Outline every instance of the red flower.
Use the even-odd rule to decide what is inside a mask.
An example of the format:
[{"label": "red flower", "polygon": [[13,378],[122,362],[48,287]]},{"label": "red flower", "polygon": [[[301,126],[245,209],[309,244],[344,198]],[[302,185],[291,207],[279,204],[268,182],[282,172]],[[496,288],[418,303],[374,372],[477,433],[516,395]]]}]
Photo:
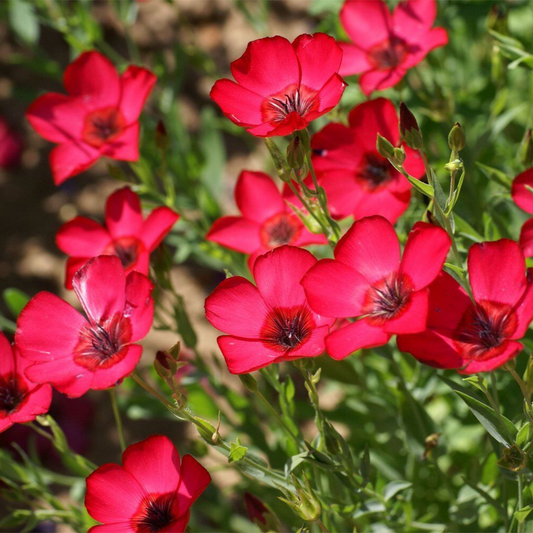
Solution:
[{"label": "red flower", "polygon": [[[520,174],[514,179],[511,190],[511,194],[514,201],[520,208],[530,214],[533,214],[533,192],[526,187],[533,187],[533,167]],[[521,230],[519,241],[523,252],[526,257],[533,257],[533,218],[525,222]]]},{"label": "red flower", "polygon": [[134,343],[145,337],[151,327],[153,316],[152,284],[146,276],[137,272],[131,272],[126,276],[120,260],[113,256],[100,256],[90,260],[73,277],[73,287],[88,318],[86,318],[65,301],[48,292],[40,292],[28,303],[19,316],[16,340],[21,356],[34,363],[26,369],[26,376],[35,383],[50,383],[59,391],[71,397],[79,397],[90,389],[106,389],[114,386],[122,379],[132,373],[142,354],[142,347]]},{"label": "red flower", "polygon": [[67,259],[65,284],[68,289],[72,289],[72,279],[76,271],[91,258],[100,255],[117,255],[128,273],[134,270],[148,276],[150,253],[156,249],[180,216],[167,207],[159,207],[153,210],[145,221],[143,219],[139,197],[127,186],[114,192],[107,200],[105,217],[106,225],[102,226],[93,220],[85,217],[77,217],[64,224],[58,231],[56,238],[58,248],[71,257]]},{"label": "red flower", "polygon": [[420,332],[425,329],[428,305],[428,286],[440,272],[451,244],[449,237],[442,228],[421,222],[416,223],[408,237],[402,259],[398,239],[391,223],[382,217],[374,216],[357,221],[335,247],[335,260],[325,259],[318,262],[301,280],[311,308],[316,312],[329,317],[353,317],[359,319],[347,326],[331,332],[326,339],[327,352],[335,359],[341,359],[360,349],[385,345],[393,335]]},{"label": "red flower", "polygon": [[169,438],[161,435],[154,435],[127,448],[122,456],[122,466],[115,464],[105,464],[93,472],[86,480],[87,486],[85,505],[90,516],[105,525],[94,526],[89,531],[93,533],[101,532],[134,533],[162,531],[166,532],[181,533],[185,531],[190,517],[190,508],[194,502],[206,488],[211,480],[209,473],[190,455],[184,456],[180,466],[180,456]]},{"label": "red flower", "polygon": [[324,338],[334,320],[325,318],[310,310],[300,282],[305,273],[317,262],[309,251],[290,246],[282,246],[259,257],[252,268],[257,287],[241,276],[224,280],[207,299],[205,305],[207,318],[214,327],[227,334],[216,339],[231,373],[236,374],[248,373],[274,363],[321,355],[324,350]]},{"label": "red flower", "polygon": [[340,20],[352,43],[339,43],[343,50],[343,58],[340,71],[341,75],[362,74],[359,81],[362,91],[367,95],[376,90],[382,90],[396,85],[403,77],[409,69],[420,63],[431,50],[447,44],[448,38],[446,30],[442,28],[432,28],[436,15],[436,0],[408,0],[400,2],[391,15],[384,0],[346,0],[340,13]]},{"label": "red flower", "polygon": [[398,337],[398,347],[403,351],[410,353],[421,362],[441,368],[463,368],[462,373],[470,374],[493,370],[516,356],[524,346],[516,341],[523,337],[533,318],[533,294],[532,285],[525,267],[525,259],[517,242],[505,239],[499,241],[476,244],[470,248],[468,259],[469,277],[474,299],[474,304],[459,284],[448,274],[442,273],[430,287],[430,298],[427,328],[423,333]]},{"label": "red flower", "polygon": [[0,169],[7,169],[16,166],[19,162],[22,150],[22,142],[20,136],[10,128],[6,121],[0,116]]},{"label": "red flower", "polygon": [[47,140],[60,144],[50,152],[50,162],[55,183],[59,185],[67,179],[86,170],[103,156],[118,160],[138,161],[139,118],[142,108],[156,81],[155,76],[146,69],[131,65],[120,77],[111,62],[97,51],[82,53],[65,71],[63,80],[68,95],[56,93],[46,93],[35,100],[27,110],[26,117],[35,130]]},{"label": "red flower", "polygon": [[[329,208],[334,218],[344,218],[353,215],[356,220],[370,215],[381,215],[394,224],[401,214],[408,208],[411,196],[411,186],[407,179],[394,169],[390,163],[377,152],[376,143],[378,133],[397,147],[401,142],[398,127],[398,114],[392,102],[383,98],[379,98],[356,106],[349,114],[349,127],[339,123],[331,123],[313,136],[311,144],[314,154],[313,163],[320,177],[320,182],[327,194]],[[404,145],[406,153],[405,169],[412,175],[418,178],[425,172],[423,163],[418,153]]]},{"label": "red flower", "polygon": [[226,117],[236,124],[245,128],[254,135],[263,137],[288,135],[297,130],[305,129],[311,121],[325,114],[338,104],[346,85],[338,73],[342,57],[342,51],[331,36],[320,33],[312,35],[301,35],[291,43],[285,38],[278,36],[256,40],[249,43],[243,56],[231,64],[231,70],[236,82],[229,79],[217,80],[211,92],[211,98],[219,105]]},{"label": "red flower", "polygon": [[243,216],[225,216],[218,219],[206,235],[206,239],[240,252],[250,254],[249,265],[251,270],[258,256],[280,245],[289,244],[297,246],[303,246],[311,244],[327,244],[327,240],[322,234],[314,234],[307,230],[298,217],[285,202],[282,195],[272,179],[267,174],[260,172],[243,171],[239,176],[235,189],[235,201]]},{"label": "red flower", "polygon": [[21,358],[16,346],[10,344],[4,334],[0,332],[0,431],[4,431],[15,423],[24,423],[32,421],[39,415],[46,413],[49,409],[52,398],[52,388],[48,385],[38,385],[29,381],[25,376],[24,372],[29,363]]}]

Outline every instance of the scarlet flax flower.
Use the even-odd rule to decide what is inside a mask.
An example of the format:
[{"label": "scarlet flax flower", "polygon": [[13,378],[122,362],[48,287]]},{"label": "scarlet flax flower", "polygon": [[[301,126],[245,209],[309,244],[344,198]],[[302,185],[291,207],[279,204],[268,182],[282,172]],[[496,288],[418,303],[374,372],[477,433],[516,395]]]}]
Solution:
[{"label": "scarlet flax flower", "polygon": [[19,316],[16,340],[21,356],[32,363],[26,370],[27,379],[35,383],[50,383],[59,391],[71,397],[79,397],[90,389],[106,389],[114,386],[121,380],[132,373],[142,354],[142,347],[134,343],[145,337],[151,327],[153,316],[152,284],[146,276],[137,272],[130,272],[127,276],[119,259],[113,256],[100,256],[90,260],[74,275],[73,284],[74,290],[86,314],[86,318],[65,301],[48,292],[38,293],[25,307]]},{"label": "scarlet flax flower", "polygon": [[263,137],[288,135],[298,130],[305,129],[311,121],[325,114],[338,104],[346,85],[338,73],[341,63],[342,51],[333,38],[323,33],[317,33],[313,35],[301,35],[291,43],[285,38],[278,36],[265,38],[250,42],[243,56],[231,64],[231,69],[235,82],[229,79],[217,80],[211,92],[211,98],[219,105],[226,117],[239,126],[246,128],[253,135]]},{"label": "scarlet flax flower", "polygon": [[[357,105],[350,113],[348,119],[349,125],[330,123],[313,136],[311,144],[313,152],[313,164],[319,176],[320,184],[324,187],[332,215],[336,218],[344,218],[353,215],[356,220],[367,216],[380,215],[395,223],[399,217],[409,207],[412,185],[376,150],[376,140],[378,134],[385,138],[394,146],[400,146],[401,142],[398,126],[398,114],[392,102],[382,97]],[[407,172],[418,178],[425,174],[424,166],[419,154],[405,145],[406,159],[404,165]]]},{"label": "scarlet flax flower", "polygon": [[302,282],[311,309],[324,316],[342,318],[357,318],[353,322],[330,333],[326,339],[327,353],[336,359],[341,359],[360,349],[385,345],[393,335],[420,332],[425,330],[428,306],[428,286],[440,272],[451,244],[449,237],[440,227],[421,222],[416,223],[409,235],[402,258],[398,239],[391,223],[382,217],[374,216],[356,221],[334,250],[335,259],[322,259],[303,277]]},{"label": "scarlet flax flower", "polygon": [[4,334],[0,332],[0,433],[16,423],[27,423],[48,411],[52,400],[52,388],[48,385],[40,385],[30,381],[23,374],[29,363],[20,357],[17,347],[10,344]]},{"label": "scarlet flax flower", "polygon": [[67,179],[86,170],[103,156],[118,160],[135,161],[139,158],[138,144],[139,138],[139,115],[156,81],[155,77],[148,69],[130,65],[120,77],[113,65],[104,55],[94,51],[82,53],[65,71],[63,79],[67,95],[56,93],[46,93],[35,100],[27,110],[26,117],[35,130],[46,139],[59,145],[50,152],[50,162],[55,183],[59,185]]},{"label": "scarlet flax flower", "polygon": [[225,216],[218,219],[206,235],[206,239],[242,253],[250,254],[249,262],[250,270],[258,256],[273,248],[286,244],[297,246],[303,246],[311,244],[327,244],[327,239],[322,235],[314,234],[307,230],[296,214],[289,207],[271,177],[264,173],[260,172],[243,171],[238,178],[235,189],[235,201],[243,216]]},{"label": "scarlet flax flower", "polygon": [[340,14],[341,23],[352,42],[348,43],[339,43],[343,50],[343,58],[340,72],[342,76],[357,74],[361,74],[359,82],[363,92],[368,95],[377,90],[382,90],[396,85],[404,76],[409,69],[420,63],[431,50],[448,43],[448,35],[444,28],[433,28],[437,9],[435,0],[404,0],[399,3],[391,14],[384,0],[347,0],[342,7]]},{"label": "scarlet flax flower", "polygon": [[[533,214],[533,192],[530,191],[533,186],[533,168],[530,168],[516,177],[513,181],[511,192],[512,197],[517,206],[529,214]],[[519,242],[526,257],[533,257],[533,217],[524,223],[521,229]]]},{"label": "scarlet flax flower", "polygon": [[154,251],[171,229],[175,222],[179,219],[179,215],[167,207],[162,206],[153,210],[144,221],[139,198],[128,186],[114,192],[106,201],[105,227],[91,219],[84,217],[77,217],[64,224],[59,230],[56,236],[56,241],[59,249],[71,257],[67,259],[65,284],[67,288],[72,289],[72,280],[75,272],[91,258],[101,255],[115,255],[120,259],[127,273],[135,270],[148,276],[150,253]]},{"label": "scarlet flax flower", "polygon": [[86,480],[87,488],[85,505],[90,516],[104,525],[92,526],[89,533],[108,532],[164,532],[183,533],[186,529],[190,516],[190,508],[212,480],[209,474],[191,455],[185,455],[180,465],[180,456],[169,438],[161,435],[154,435],[127,448],[122,455],[122,466],[115,464],[105,464],[93,472]]},{"label": "scarlet flax flower", "polygon": [[533,318],[533,293],[531,281],[531,272],[526,272],[524,256],[516,242],[504,239],[498,241],[475,244],[470,248],[468,258],[468,272],[474,300],[473,303],[464,290],[450,275],[443,273],[431,284],[427,330],[415,335],[406,335],[398,338],[398,348],[411,354],[423,363],[440,368],[460,368],[462,373],[470,374],[494,370],[516,356],[524,347],[518,340],[524,336]]},{"label": "scarlet flax flower", "polygon": [[19,163],[23,145],[19,134],[14,131],[2,117],[0,117],[0,169],[8,169],[14,167]]},{"label": "scarlet flax flower", "polygon": [[257,287],[241,276],[224,280],[207,299],[205,305],[207,319],[214,327],[228,335],[218,337],[217,341],[231,373],[236,374],[248,373],[274,363],[321,355],[324,350],[324,340],[334,320],[319,315],[310,308],[300,282],[305,273],[317,262],[309,251],[291,246],[282,246],[259,257],[254,265],[253,272]]}]

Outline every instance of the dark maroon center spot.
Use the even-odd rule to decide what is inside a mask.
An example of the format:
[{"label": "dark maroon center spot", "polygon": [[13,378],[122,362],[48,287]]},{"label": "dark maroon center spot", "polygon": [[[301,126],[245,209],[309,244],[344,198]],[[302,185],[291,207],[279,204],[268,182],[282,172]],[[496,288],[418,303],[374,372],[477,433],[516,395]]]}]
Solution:
[{"label": "dark maroon center spot", "polygon": [[85,120],[82,136],[85,142],[97,148],[114,139],[123,132],[126,126],[126,122],[120,110],[113,106],[106,108],[96,110],[88,114]]},{"label": "dark maroon center spot", "polygon": [[394,178],[391,172],[392,168],[389,162],[377,154],[366,154],[363,164],[358,175],[359,179],[371,190],[377,189],[391,181]]},{"label": "dark maroon center spot", "polygon": [[387,70],[392,69],[400,65],[404,60],[408,52],[408,44],[402,39],[392,35],[390,38],[374,46],[369,50],[368,55],[369,61],[373,67],[379,70]]},{"label": "dark maroon center spot", "polygon": [[488,357],[493,357],[503,350],[505,342],[515,330],[517,325],[516,315],[508,305],[495,302],[483,302],[478,305],[469,307],[463,316],[454,337],[458,346],[466,357],[477,360],[482,360]]},{"label": "dark maroon center spot", "polygon": [[382,280],[370,287],[365,299],[365,304],[363,308],[363,313],[367,315],[370,320],[381,324],[389,320],[398,318],[407,309],[410,304],[413,290],[413,285],[410,279],[404,275],[393,274],[389,277]]},{"label": "dark maroon center spot", "polygon": [[11,414],[16,411],[24,401],[26,396],[27,388],[17,377],[13,372],[0,377],[0,412],[6,415]]},{"label": "dark maroon center spot", "polygon": [[79,365],[91,371],[95,371],[102,368],[109,368],[121,360],[125,356],[126,352],[124,345],[128,343],[131,337],[131,326],[129,320],[122,317],[122,315],[116,314],[99,324],[89,323],[84,325],[80,333],[80,339],[74,351],[74,362]]},{"label": "dark maroon center spot", "polygon": [[262,337],[264,341],[274,348],[282,351],[293,350],[307,340],[314,326],[314,322],[309,309],[302,307],[297,307],[286,309],[275,309],[270,312],[262,331]]},{"label": "dark maroon center spot", "polygon": [[301,86],[291,85],[279,93],[270,97],[263,102],[262,109],[262,113],[265,121],[278,123],[283,121],[286,117],[292,113],[296,113],[300,116],[303,117],[318,107],[318,102],[316,96],[316,92]]},{"label": "dark maroon center spot", "polygon": [[264,245],[268,248],[274,248],[286,244],[290,244],[295,242],[301,233],[301,225],[298,219],[294,216],[285,213],[281,213],[272,217],[265,222],[261,230],[261,239]]},{"label": "dark maroon center spot", "polygon": [[105,255],[116,255],[120,260],[124,268],[127,269],[133,267],[136,263],[140,255],[144,249],[143,243],[135,237],[124,236],[114,240],[107,246],[103,253]]}]

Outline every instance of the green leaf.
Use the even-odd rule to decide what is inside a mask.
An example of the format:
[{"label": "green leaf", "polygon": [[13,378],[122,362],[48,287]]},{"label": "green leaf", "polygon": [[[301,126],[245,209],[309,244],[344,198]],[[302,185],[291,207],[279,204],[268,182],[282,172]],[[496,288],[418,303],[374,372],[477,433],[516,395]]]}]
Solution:
[{"label": "green leaf", "polygon": [[479,390],[484,393],[487,389],[488,384],[486,379],[478,375],[474,375],[463,379],[463,381],[465,381],[471,384],[477,388]]},{"label": "green leaf", "polygon": [[36,44],[39,38],[40,30],[37,14],[34,5],[30,2],[26,0],[9,0],[8,10],[9,22],[12,29],[19,38],[25,42],[32,45]]},{"label": "green leaf", "polygon": [[526,443],[527,442],[530,428],[530,423],[528,422],[522,426],[518,433],[516,437],[516,443],[519,447],[523,447]]},{"label": "green leaf", "polygon": [[9,288],[4,290],[3,295],[4,300],[9,310],[16,319],[29,300],[30,298],[27,294],[15,288]]},{"label": "green leaf", "polygon": [[408,181],[412,184],[414,188],[426,196],[430,198],[434,198],[434,190],[432,186],[417,179],[407,173],[406,177]]},{"label": "green leaf", "polygon": [[517,433],[516,428],[513,423],[502,415],[498,416],[498,414],[490,407],[469,395],[456,390],[455,391],[467,405],[478,420],[493,438],[505,446],[511,446]]},{"label": "green leaf", "polygon": [[512,184],[512,179],[508,177],[505,173],[495,168],[476,162],[476,164],[478,167],[489,179],[498,183],[510,191]]},{"label": "green leaf", "polygon": [[239,440],[237,437],[236,442],[230,442],[230,450],[228,458],[229,463],[237,462],[243,459],[247,452],[247,448],[241,445]]},{"label": "green leaf", "polygon": [[396,494],[411,487],[413,483],[406,481],[392,481],[386,485],[383,489],[383,496],[386,502],[387,501],[393,498]]},{"label": "green leaf", "polygon": [[528,506],[523,508],[515,512],[514,516],[518,523],[523,523],[526,519],[533,509],[533,508],[532,504]]}]

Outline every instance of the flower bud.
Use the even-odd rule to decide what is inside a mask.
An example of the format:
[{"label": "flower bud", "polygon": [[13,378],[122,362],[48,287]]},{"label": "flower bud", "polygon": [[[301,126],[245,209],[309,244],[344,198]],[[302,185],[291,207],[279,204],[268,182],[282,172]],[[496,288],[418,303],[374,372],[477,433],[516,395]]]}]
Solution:
[{"label": "flower bud", "polygon": [[464,132],[460,124],[457,121],[452,128],[449,134],[448,138],[448,142],[449,148],[453,151],[459,152],[459,151],[463,150],[466,144],[466,140]]},{"label": "flower bud", "polygon": [[172,366],[176,367],[174,362],[169,354],[161,350],[156,352],[156,356],[154,362],[154,367],[156,371],[159,376],[165,379],[170,378],[175,374],[176,368],[173,369]]},{"label": "flower bud", "polygon": [[394,162],[400,166],[402,166],[405,161],[406,157],[406,155],[404,149],[400,147],[396,148],[394,148]]},{"label": "flower bud", "polygon": [[279,532],[281,528],[278,518],[273,514],[272,510],[268,507],[258,498],[250,493],[246,492],[244,494],[244,500],[250,520],[264,533],[273,532]]},{"label": "flower bud", "polygon": [[239,377],[244,386],[251,392],[256,392],[258,387],[257,384],[255,377],[250,374],[240,374]]},{"label": "flower bud", "polygon": [[304,485],[299,481],[293,473],[292,475],[293,483],[296,489],[296,494],[280,487],[286,498],[279,498],[280,500],[286,502],[304,521],[311,522],[318,520],[321,516],[322,510],[321,504],[318,498],[311,488],[308,480],[304,473]]},{"label": "flower bud", "polygon": [[293,169],[299,169],[303,167],[306,155],[305,148],[303,144],[299,135],[295,135],[287,147],[286,156],[289,167]]},{"label": "flower bud", "polygon": [[533,164],[533,153],[532,130],[528,128],[520,145],[518,154],[520,163],[527,168],[531,167]]},{"label": "flower bud", "polygon": [[443,166],[449,172],[454,172],[459,170],[463,167],[463,163],[460,159],[456,159],[452,161]]},{"label": "flower bud", "polygon": [[501,467],[514,472],[518,472],[522,470],[526,467],[527,463],[527,455],[515,444],[508,448],[504,448],[502,456],[496,464]]},{"label": "flower bud", "polygon": [[400,121],[399,125],[400,133],[405,143],[411,148],[415,150],[419,150],[423,147],[422,136],[416,118],[403,102],[400,105]]},{"label": "flower bud", "polygon": [[378,134],[376,144],[376,148],[379,154],[383,157],[387,159],[394,159],[394,151],[395,147],[385,138]]}]

